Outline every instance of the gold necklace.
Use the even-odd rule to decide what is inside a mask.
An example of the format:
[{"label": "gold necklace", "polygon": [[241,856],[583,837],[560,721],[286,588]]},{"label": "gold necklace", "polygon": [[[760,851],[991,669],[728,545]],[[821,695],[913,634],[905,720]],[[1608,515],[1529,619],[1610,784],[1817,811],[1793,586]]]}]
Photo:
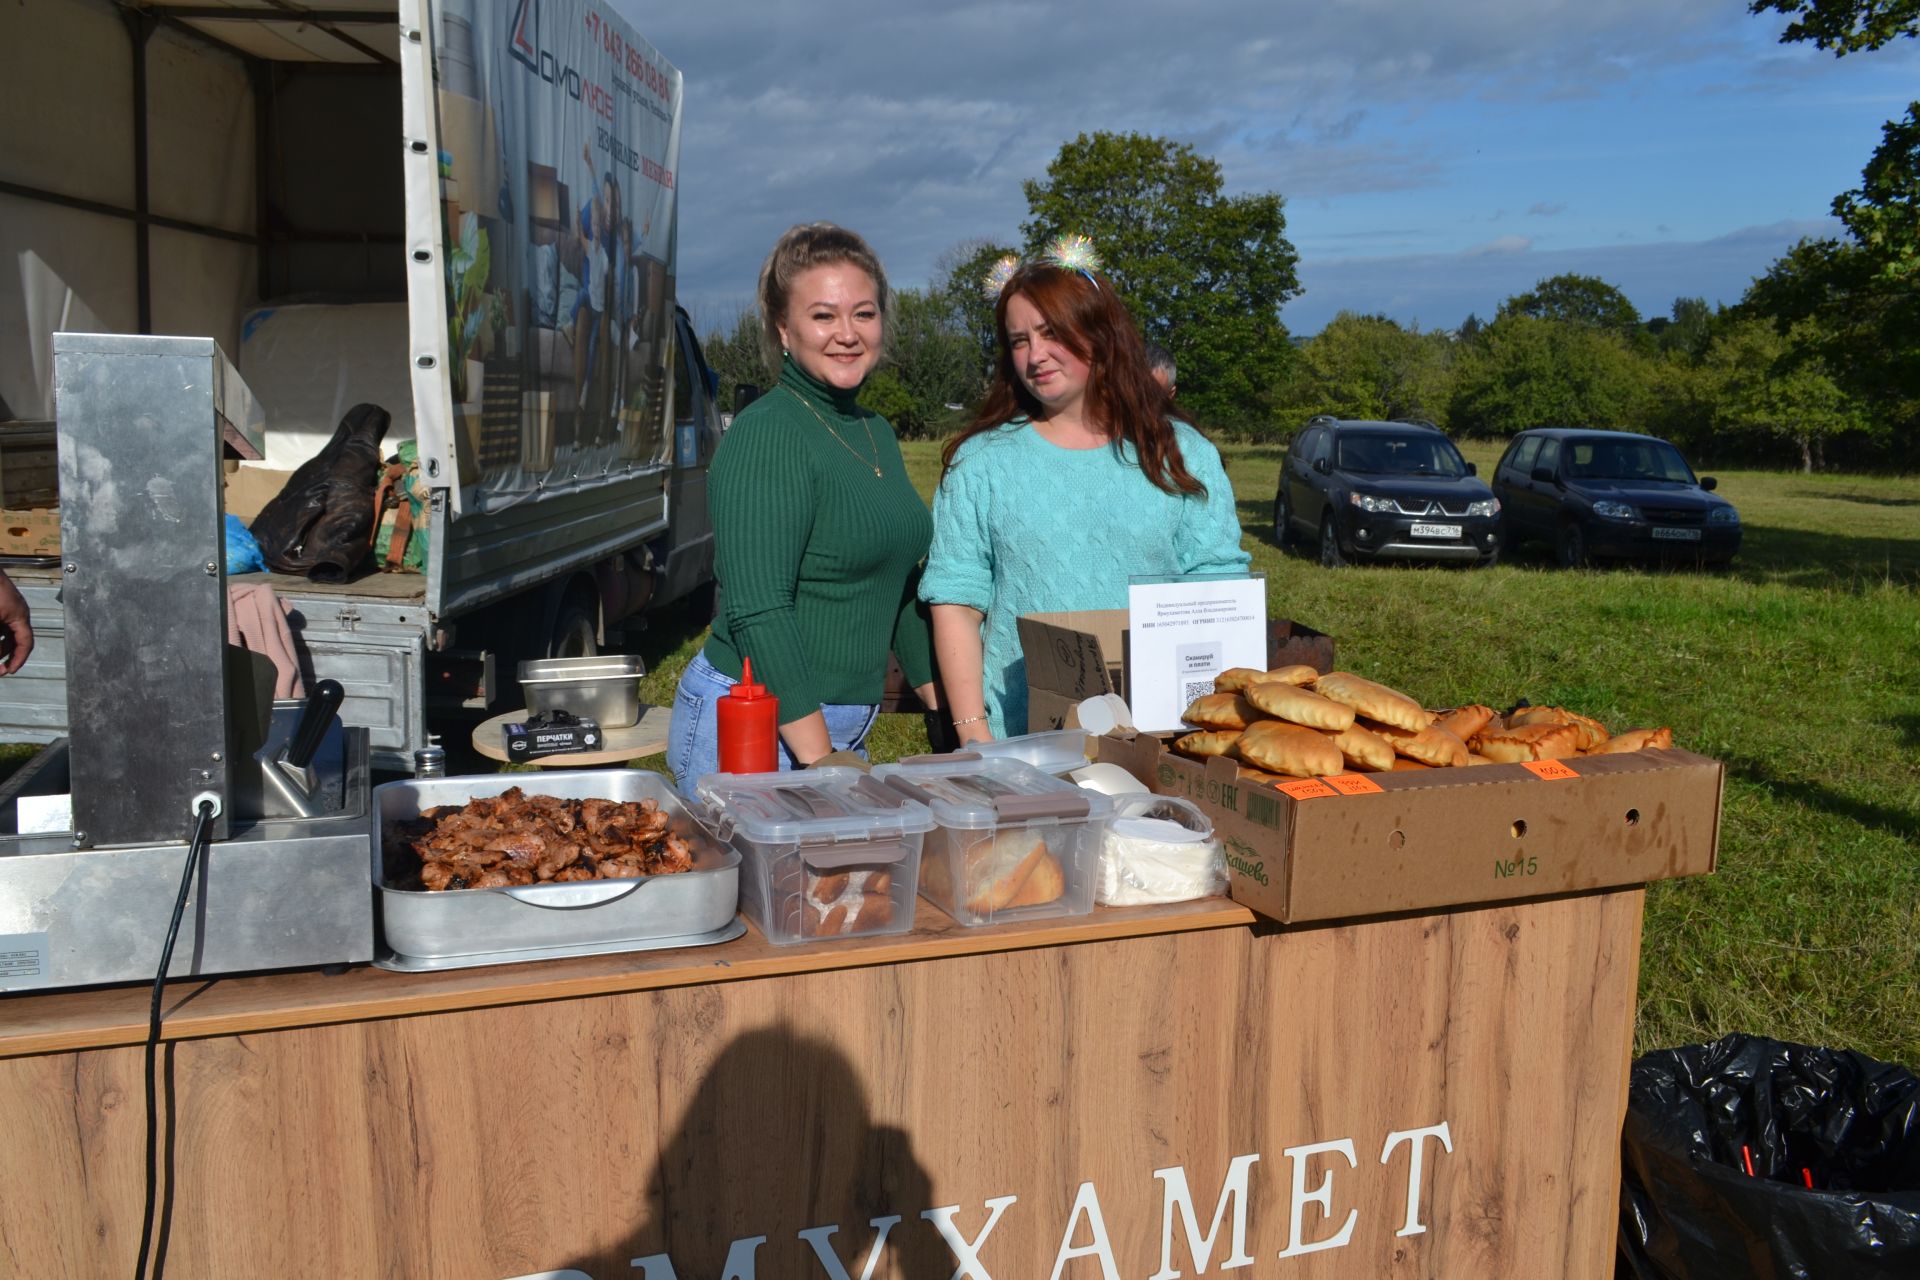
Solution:
[{"label": "gold necklace", "polygon": [[870,449],[873,455],[871,459],[863,456],[838,434],[823,415],[803,397],[789,387],[781,388],[810,411],[832,437],[864,464],[871,467],[876,478],[883,477],[883,472],[879,462],[879,450],[871,432],[867,411],[861,410],[861,422],[866,432]]}]

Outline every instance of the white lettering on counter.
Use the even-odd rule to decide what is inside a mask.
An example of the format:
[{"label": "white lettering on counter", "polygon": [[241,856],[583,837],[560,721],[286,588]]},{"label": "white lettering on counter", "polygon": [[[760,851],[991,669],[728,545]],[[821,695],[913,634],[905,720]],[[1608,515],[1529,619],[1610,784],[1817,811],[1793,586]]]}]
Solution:
[{"label": "white lettering on counter", "polygon": [[[835,1225],[802,1230],[797,1234],[810,1245],[831,1280],[851,1280],[847,1270],[829,1242],[831,1237],[839,1228]],[[871,1225],[878,1232],[861,1274],[861,1280],[872,1280],[891,1229],[901,1221],[899,1214],[872,1219]]]},{"label": "white lettering on counter", "polygon": [[1308,1162],[1312,1156],[1327,1153],[1343,1154],[1351,1169],[1358,1166],[1352,1139],[1341,1139],[1336,1141],[1310,1144],[1284,1149],[1283,1155],[1293,1160],[1289,1244],[1278,1256],[1284,1258],[1345,1247],[1350,1241],[1358,1215],[1358,1209],[1350,1210],[1343,1226],[1334,1236],[1311,1242],[1304,1240],[1305,1204],[1316,1203],[1321,1206],[1323,1215],[1330,1218],[1333,1214],[1332,1195],[1334,1172],[1330,1167],[1316,1189],[1310,1193],[1306,1189]]},{"label": "white lettering on counter", "polygon": [[[1159,1269],[1145,1280],[1183,1280],[1184,1273],[1174,1265],[1176,1226],[1183,1235],[1196,1277],[1253,1266],[1256,1260],[1248,1248],[1252,1210],[1260,1195],[1253,1178],[1258,1153],[1231,1157],[1206,1233],[1202,1234],[1187,1169],[1176,1165],[1152,1171],[1161,1188],[1161,1256]],[[1319,1181],[1309,1189],[1316,1157],[1343,1156],[1350,1171],[1359,1168],[1353,1138],[1283,1148],[1283,1156],[1290,1162],[1287,1245],[1276,1255],[1281,1260],[1349,1246],[1361,1213],[1350,1206],[1335,1233],[1309,1239],[1307,1206],[1319,1206],[1318,1231],[1338,1216],[1335,1199],[1336,1163],[1325,1162],[1318,1167]],[[1088,1180],[1078,1186],[1053,1263],[1051,1280],[1092,1273],[1067,1266],[1077,1259],[1096,1259],[1102,1280],[1121,1280],[1096,1184]],[[924,1209],[919,1215],[937,1231],[957,1265],[949,1280],[995,1280],[979,1256],[1018,1195],[987,1197],[985,1222],[971,1239],[957,1226],[958,1204]],[[1430,1126],[1391,1131],[1385,1137],[1378,1164],[1390,1166],[1399,1147],[1408,1147],[1405,1215],[1396,1237],[1420,1235],[1428,1230],[1420,1215],[1429,1140],[1437,1141],[1442,1154],[1455,1152],[1450,1125],[1443,1121]],[[851,1274],[831,1243],[840,1227],[836,1224],[802,1228],[796,1237],[810,1247],[823,1280],[851,1280]],[[757,1252],[769,1237],[755,1236],[731,1241],[720,1280],[756,1280]],[[900,1215],[872,1218],[875,1235],[858,1280],[876,1280]],[[705,1280],[678,1274],[669,1255],[663,1253],[630,1259],[641,1280]],[[590,1280],[582,1271],[539,1272],[516,1280]],[[1214,1254],[1224,1247],[1228,1253],[1215,1269]]]},{"label": "white lettering on counter", "polygon": [[994,1280],[978,1260],[978,1251],[1009,1206],[1017,1202],[1018,1196],[993,1197],[985,1201],[990,1216],[972,1242],[965,1239],[954,1224],[954,1218],[960,1207],[956,1205],[924,1210],[921,1217],[932,1222],[955,1257],[958,1266],[951,1280]]},{"label": "white lettering on counter", "polygon": [[[1120,1280],[1104,1222],[1095,1185],[1091,1182],[1083,1182],[1078,1189],[1049,1280],[1059,1280],[1068,1260],[1082,1257],[1096,1257],[1100,1261],[1103,1280]],[[1071,1245],[1084,1214],[1093,1236],[1089,1244],[1082,1246]]]},{"label": "white lettering on counter", "polygon": [[1164,1184],[1161,1267],[1148,1280],[1180,1280],[1183,1273],[1173,1266],[1174,1224],[1176,1209],[1184,1226],[1188,1251],[1199,1275],[1206,1275],[1229,1205],[1233,1207],[1231,1255],[1220,1266],[1223,1271],[1251,1265],[1255,1259],[1245,1250],[1250,1170],[1259,1159],[1258,1154],[1233,1157],[1207,1235],[1201,1236],[1186,1173],[1180,1166],[1156,1170],[1153,1176]]},{"label": "white lettering on counter", "polygon": [[1411,1143],[1406,1219],[1402,1228],[1395,1233],[1398,1238],[1424,1233],[1427,1227],[1419,1221],[1418,1210],[1422,1179],[1424,1149],[1422,1139],[1436,1136],[1446,1152],[1451,1153],[1453,1149],[1448,1126],[1444,1121],[1437,1125],[1424,1128],[1389,1133],[1380,1158],[1380,1164],[1387,1164],[1393,1149],[1403,1141]]}]

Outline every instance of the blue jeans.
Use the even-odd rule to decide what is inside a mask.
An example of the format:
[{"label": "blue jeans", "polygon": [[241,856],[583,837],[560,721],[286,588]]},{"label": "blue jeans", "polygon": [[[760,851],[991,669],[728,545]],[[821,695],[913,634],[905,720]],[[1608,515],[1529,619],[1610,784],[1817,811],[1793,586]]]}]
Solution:
[{"label": "blue jeans", "polygon": [[[716,670],[701,653],[694,658],[680,679],[672,715],[666,759],[681,795],[694,800],[696,784],[702,776],[719,771],[715,704],[737,681]],[[878,706],[865,704],[825,704],[822,709],[831,743],[835,751],[853,751],[865,756],[865,742],[877,718]],[[789,771],[800,767],[782,739],[776,754],[778,770]]]}]

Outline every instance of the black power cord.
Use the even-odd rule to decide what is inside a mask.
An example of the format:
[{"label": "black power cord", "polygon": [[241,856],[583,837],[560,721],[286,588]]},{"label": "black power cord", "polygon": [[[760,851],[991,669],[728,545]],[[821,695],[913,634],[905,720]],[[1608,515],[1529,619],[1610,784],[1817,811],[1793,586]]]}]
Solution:
[{"label": "black power cord", "polygon": [[[148,1035],[145,1044],[146,1179],[143,1227],[135,1280],[145,1280],[154,1235],[158,1178],[158,1123],[155,1079],[157,1054],[162,1022],[162,1002],[165,982],[197,864],[207,848],[216,811],[214,801],[202,799],[196,809],[196,822],[152,990]],[[164,1253],[153,1256],[156,1279],[164,1268]]]}]

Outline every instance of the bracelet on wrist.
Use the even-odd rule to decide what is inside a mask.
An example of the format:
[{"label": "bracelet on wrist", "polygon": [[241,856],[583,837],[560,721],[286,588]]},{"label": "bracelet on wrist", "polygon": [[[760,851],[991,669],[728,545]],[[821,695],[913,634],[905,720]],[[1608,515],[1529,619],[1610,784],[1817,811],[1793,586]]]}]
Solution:
[{"label": "bracelet on wrist", "polygon": [[984,722],[987,718],[985,714],[954,720],[952,723],[956,729],[965,725]]}]

